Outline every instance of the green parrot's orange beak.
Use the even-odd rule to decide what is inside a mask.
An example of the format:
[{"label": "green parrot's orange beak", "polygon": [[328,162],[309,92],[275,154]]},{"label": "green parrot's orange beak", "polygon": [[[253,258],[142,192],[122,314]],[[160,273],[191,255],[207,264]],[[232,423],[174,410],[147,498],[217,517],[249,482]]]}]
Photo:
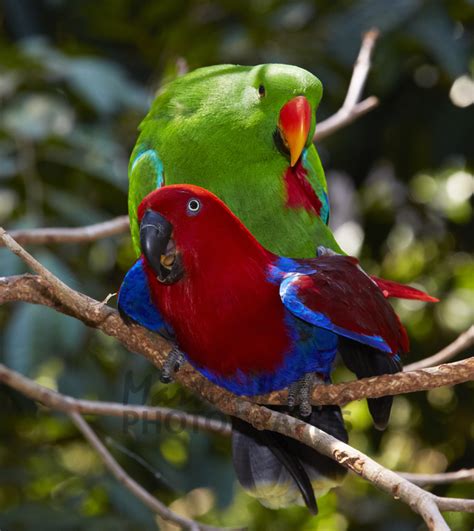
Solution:
[{"label": "green parrot's orange beak", "polygon": [[300,157],[308,138],[309,131],[311,126],[311,107],[309,102],[305,96],[297,96],[285,104],[280,111],[278,127],[283,140],[290,153],[290,165],[294,166]]}]

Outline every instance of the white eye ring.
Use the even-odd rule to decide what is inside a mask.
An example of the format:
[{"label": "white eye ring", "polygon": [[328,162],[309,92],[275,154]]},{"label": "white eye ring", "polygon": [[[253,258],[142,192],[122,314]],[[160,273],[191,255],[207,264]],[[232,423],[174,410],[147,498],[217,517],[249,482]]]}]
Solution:
[{"label": "white eye ring", "polygon": [[201,203],[197,198],[193,198],[188,201],[187,208],[189,214],[194,215],[198,213],[200,211],[201,207]]}]

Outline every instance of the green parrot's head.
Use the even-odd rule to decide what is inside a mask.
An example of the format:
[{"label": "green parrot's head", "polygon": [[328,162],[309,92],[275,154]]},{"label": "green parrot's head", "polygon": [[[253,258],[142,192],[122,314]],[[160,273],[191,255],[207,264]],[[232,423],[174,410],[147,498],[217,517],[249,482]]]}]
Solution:
[{"label": "green parrot's head", "polygon": [[312,73],[298,67],[279,64],[265,64],[252,67],[235,65],[220,65],[198,69],[166,85],[159,93],[153,108],[144,125],[150,120],[158,120],[176,136],[177,130],[196,146],[203,144],[202,153],[208,153],[210,145],[220,150],[223,156],[231,149],[235,155],[247,149],[247,161],[250,153],[261,160],[269,157],[276,149],[286,158],[291,166],[295,165],[301,156],[303,149],[311,144],[316,122],[315,113],[322,96],[322,84]]},{"label": "green parrot's head", "polygon": [[253,105],[248,105],[251,109],[250,114],[254,113],[259,115],[259,126],[264,130],[273,130],[273,141],[278,149],[289,156],[291,167],[296,164],[304,148],[311,144],[316,122],[315,113],[322,96],[322,85],[318,78],[307,71],[294,66],[277,64],[269,64],[253,67],[249,73],[249,84],[253,90],[248,90],[248,99],[255,98],[254,91],[258,96]]}]

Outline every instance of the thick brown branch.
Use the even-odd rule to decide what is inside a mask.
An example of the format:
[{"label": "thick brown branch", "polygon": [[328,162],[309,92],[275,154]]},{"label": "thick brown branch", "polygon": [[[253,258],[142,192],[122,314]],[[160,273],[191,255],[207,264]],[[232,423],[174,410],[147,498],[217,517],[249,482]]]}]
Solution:
[{"label": "thick brown branch", "polygon": [[411,508],[422,516],[430,530],[444,531],[449,529],[441,515],[439,510],[446,510],[474,512],[474,500],[442,498],[433,495],[408,481],[396,473],[386,469],[364,454],[315,427],[295,418],[243,400],[236,400],[226,408],[228,413],[243,419],[260,429],[270,429],[298,440],[315,449],[319,452],[335,460],[348,469],[366,479],[395,499],[399,499],[408,504]]},{"label": "thick brown branch", "polygon": [[[178,410],[162,407],[139,406],[113,402],[96,401],[77,399],[60,393],[40,385],[34,381],[5,366],[0,363],[0,382],[30,398],[56,411],[69,412],[77,412],[83,414],[122,417],[132,416],[134,420],[155,421],[179,423],[183,428],[196,429],[230,437],[231,427],[229,423],[223,420],[217,420],[202,416],[189,414]],[[396,473],[418,486],[442,484],[455,482],[474,481],[474,469],[462,469],[457,471],[433,474],[425,474],[401,472]]]},{"label": "thick brown branch", "polygon": [[129,229],[129,221],[128,216],[120,216],[107,221],[91,225],[73,228],[45,228],[14,230],[10,231],[10,235],[19,243],[23,245],[36,244],[63,243],[83,243],[124,233]]},{"label": "thick brown branch", "polygon": [[378,99],[372,96],[359,102],[363,91],[371,65],[371,58],[374,47],[379,34],[378,30],[373,29],[364,34],[358,57],[355,63],[352,76],[346,96],[343,105],[335,114],[318,124],[313,140],[317,142],[321,140],[349,124],[378,105]]},{"label": "thick brown branch", "polygon": [[[151,408],[78,400],[60,394],[43,387],[29,379],[24,377],[0,364],[0,381],[24,394],[54,409],[67,412],[77,421],[77,412],[115,415],[130,412],[146,412],[147,420],[153,417],[162,420],[169,410],[165,408]],[[329,450],[325,453],[365,478],[363,466],[374,470],[377,480],[373,482],[379,487],[395,497],[405,499],[400,494],[400,478],[392,472],[390,477],[385,477],[385,481],[380,480],[378,471],[382,468],[385,476],[387,471],[366,456],[328,436],[334,445],[329,455]],[[126,487],[154,511],[166,518],[161,512],[162,504],[145,491],[121,469],[92,431],[83,421],[78,426],[87,438],[100,454],[111,471]],[[457,510],[470,511],[474,510],[472,501],[461,499],[449,499],[433,496],[432,499],[426,498],[426,493],[413,489],[414,485],[402,484],[407,497],[412,497],[412,506],[429,521],[437,522],[432,513],[438,515],[437,505],[444,510]],[[412,483],[426,484],[433,483],[445,483],[449,481],[473,480],[474,470],[462,470],[457,472],[431,475],[397,473]],[[271,428],[291,436],[289,431],[294,420],[290,417],[281,416]],[[396,483],[390,486],[391,490],[387,490],[386,482],[396,477]],[[241,416],[246,413],[240,406],[232,412]],[[256,424],[262,421],[252,413],[252,419]],[[199,426],[204,429],[208,428],[207,422],[200,422]],[[319,444],[321,443],[321,435],[317,433]],[[444,529],[443,525],[438,525],[437,529]],[[172,411],[173,415],[180,412]],[[186,414],[186,421],[190,420]],[[297,438],[301,438],[300,431]],[[246,409],[252,405],[244,406]],[[264,418],[265,423],[269,420]]]},{"label": "thick brown branch", "polygon": [[[74,306],[62,304],[52,292],[48,282],[38,276],[30,275],[0,278],[0,304],[16,301],[22,301],[50,306],[59,311],[78,318],[90,326],[101,330],[107,334],[118,338],[129,350],[142,354],[159,368],[167,355],[171,346],[166,340],[135,325],[126,326],[115,310],[93,299],[72,290],[75,295]],[[313,403],[320,405],[336,404],[342,406],[354,400],[422,391],[448,385],[453,385],[474,380],[474,357],[460,361],[420,370],[380,376],[343,383],[323,386],[316,386],[313,395]],[[178,380],[187,386],[196,387],[214,386],[187,365],[178,374]],[[287,391],[279,391],[264,397],[256,397],[254,401],[273,405],[286,403]],[[219,388],[215,388],[230,401],[233,396]]]},{"label": "thick brown branch", "polygon": [[[454,385],[474,380],[474,356],[461,361],[420,370],[406,372],[390,375],[385,375],[343,383],[325,386],[316,386],[313,393],[312,400],[313,404],[324,405],[334,404],[342,406],[352,401],[364,398],[376,398],[389,395],[396,395],[427,390],[448,385]],[[278,392],[261,399],[257,399],[260,403],[277,404],[282,402],[287,394]]]}]

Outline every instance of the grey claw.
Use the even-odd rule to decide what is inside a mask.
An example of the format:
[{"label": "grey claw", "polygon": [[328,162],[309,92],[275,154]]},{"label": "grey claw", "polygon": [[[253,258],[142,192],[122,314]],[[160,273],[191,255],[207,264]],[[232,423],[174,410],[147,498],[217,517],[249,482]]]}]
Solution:
[{"label": "grey claw", "polygon": [[312,411],[312,406],[310,402],[305,400],[300,403],[299,408],[299,412],[301,417],[307,417],[311,415]]},{"label": "grey claw", "polygon": [[160,380],[163,383],[170,383],[174,378],[174,373],[176,373],[185,362],[185,358],[183,354],[177,347],[173,347],[163,365]]},{"label": "grey claw", "polygon": [[296,397],[297,392],[295,388],[295,384],[291,384],[289,388],[288,389],[288,395],[287,404],[290,409],[294,408],[297,402]]}]

